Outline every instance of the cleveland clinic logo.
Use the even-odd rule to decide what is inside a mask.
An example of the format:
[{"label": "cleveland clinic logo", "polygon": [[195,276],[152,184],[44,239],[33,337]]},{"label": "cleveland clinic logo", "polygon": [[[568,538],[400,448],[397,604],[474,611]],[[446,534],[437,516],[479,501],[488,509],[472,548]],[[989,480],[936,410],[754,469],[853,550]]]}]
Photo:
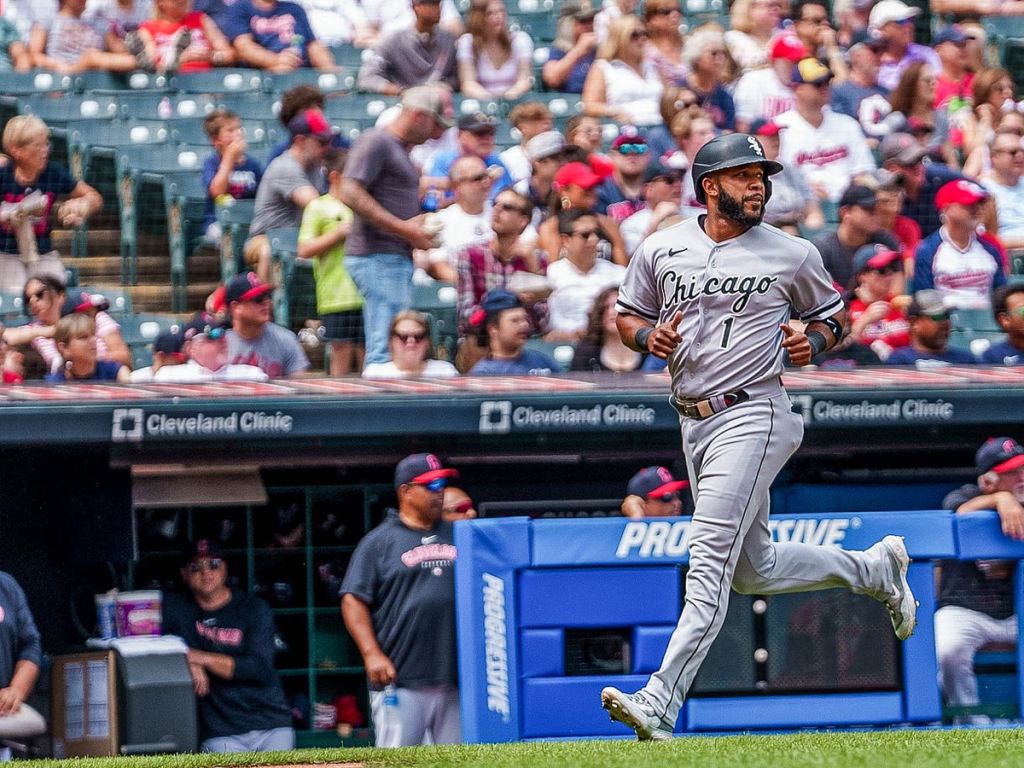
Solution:
[{"label": "cleveland clinic logo", "polygon": [[144,411],[139,408],[118,408],[113,410],[111,438],[113,442],[141,442],[143,437]]},{"label": "cleveland clinic logo", "polygon": [[512,405],[510,401],[482,401],[480,408],[479,430],[480,434],[508,434],[511,430],[511,423]]}]

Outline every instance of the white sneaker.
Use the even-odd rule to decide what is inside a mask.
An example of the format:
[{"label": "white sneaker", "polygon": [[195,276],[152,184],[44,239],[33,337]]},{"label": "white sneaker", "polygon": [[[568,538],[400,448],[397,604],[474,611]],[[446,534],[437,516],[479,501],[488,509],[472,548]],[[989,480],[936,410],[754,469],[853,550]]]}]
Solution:
[{"label": "white sneaker", "polygon": [[910,560],[902,537],[890,535],[883,538],[881,542],[888,565],[891,570],[891,580],[889,596],[884,599],[884,603],[889,611],[896,636],[900,641],[905,640],[911,636],[916,625],[916,611],[918,606],[906,577]]},{"label": "white sneaker", "polygon": [[656,716],[653,708],[641,694],[626,694],[613,687],[605,687],[601,693],[602,707],[608,711],[611,720],[620,722],[635,731],[640,741],[655,741],[670,740],[672,736],[671,731],[665,728],[660,718]]}]

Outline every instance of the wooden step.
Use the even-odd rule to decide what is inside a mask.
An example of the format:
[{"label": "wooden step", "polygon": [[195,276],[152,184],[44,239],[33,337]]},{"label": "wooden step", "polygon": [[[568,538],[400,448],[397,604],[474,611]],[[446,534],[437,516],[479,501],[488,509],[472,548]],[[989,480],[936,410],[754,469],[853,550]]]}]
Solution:
[{"label": "wooden step", "polygon": [[[89,284],[100,282],[119,282],[121,277],[121,257],[114,255],[98,255],[74,259],[65,259],[65,265],[77,267],[80,277],[80,283]],[[170,285],[170,265],[168,256],[144,256],[140,255],[137,260],[137,275],[140,283],[152,282]],[[219,257],[214,253],[201,253],[188,260],[187,265],[189,280],[207,281],[218,280],[220,273]]]},{"label": "wooden step", "polygon": [[[141,284],[133,286],[118,286],[119,289],[128,292],[132,298],[132,305],[134,312],[148,312],[169,313],[171,306],[171,294],[169,285],[149,284]],[[203,308],[207,297],[217,288],[218,282],[195,282],[189,284],[187,288],[187,309],[190,313]]]}]

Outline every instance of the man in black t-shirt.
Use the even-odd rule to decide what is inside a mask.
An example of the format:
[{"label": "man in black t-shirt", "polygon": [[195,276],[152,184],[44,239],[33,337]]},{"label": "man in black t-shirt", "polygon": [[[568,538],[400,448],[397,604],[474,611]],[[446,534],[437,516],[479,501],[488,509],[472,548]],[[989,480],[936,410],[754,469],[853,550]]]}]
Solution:
[{"label": "man in black t-shirt", "polygon": [[286,751],[295,748],[295,734],[291,724],[291,712],[274,664],[274,622],[270,608],[261,598],[231,589],[227,584],[227,564],[210,540],[202,539],[195,543],[181,574],[192,592],[188,595],[168,595],[163,616],[163,632],[183,637],[188,647],[188,660],[198,701],[201,748],[204,752]]},{"label": "man in black t-shirt", "polygon": [[[1018,642],[1017,620],[1014,615],[1013,564],[1006,561],[953,561],[942,561],[938,606],[934,619],[940,684],[948,706],[961,708],[978,706],[979,698],[973,664],[977,649],[991,643],[1006,644]],[[959,514],[994,508],[999,515],[1003,533],[1016,541],[1024,540],[1024,447],[1008,436],[989,439],[976,453],[977,484],[965,485],[945,496],[943,507]],[[956,718],[966,722],[985,722],[985,715],[960,715]]]},{"label": "man in black t-shirt", "polygon": [[395,484],[399,506],[389,511],[384,521],[360,541],[348,566],[342,588],[342,612],[346,626],[362,656],[369,681],[376,747],[393,747],[459,743],[461,739],[456,652],[454,565],[456,557],[452,524],[442,520],[444,490],[456,471],[444,468],[434,454],[414,454],[402,460],[395,469]]},{"label": "man in black t-shirt", "polygon": [[899,251],[899,242],[893,234],[881,229],[876,209],[877,202],[874,189],[858,184],[851,184],[845,191],[839,202],[839,225],[835,230],[814,241],[821,255],[825,267],[835,284],[842,289],[852,289],[856,287],[855,280],[854,257],[857,250],[864,245],[874,243],[883,244],[888,250]]}]

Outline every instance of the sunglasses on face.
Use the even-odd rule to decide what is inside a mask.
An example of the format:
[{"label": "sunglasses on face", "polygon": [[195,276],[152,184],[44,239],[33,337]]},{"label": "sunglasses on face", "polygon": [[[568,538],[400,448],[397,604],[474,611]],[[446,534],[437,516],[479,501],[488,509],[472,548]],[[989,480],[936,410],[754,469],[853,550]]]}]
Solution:
[{"label": "sunglasses on face", "polygon": [[1016,316],[1024,318],[1024,305],[1014,310],[1006,310],[1006,314],[1009,316]]},{"label": "sunglasses on face", "polygon": [[999,149],[993,150],[993,154],[1006,154],[1012,157],[1024,154],[1024,149],[1020,148],[1006,148],[1004,149]]},{"label": "sunglasses on face", "polygon": [[657,496],[651,496],[647,497],[651,500],[665,503],[669,503],[679,498],[678,493],[667,493]]},{"label": "sunglasses on face", "polygon": [[395,332],[392,337],[398,339],[404,344],[411,341],[417,343],[423,342],[426,338],[426,333],[405,334]]},{"label": "sunglasses on face", "polygon": [[191,574],[197,574],[208,570],[213,571],[219,570],[223,564],[223,560],[219,558],[212,558],[208,560],[202,560],[190,563],[188,569]]},{"label": "sunglasses on face", "polygon": [[576,232],[572,233],[572,237],[578,237],[584,240],[588,240],[592,238],[599,238],[599,233],[595,230],[588,230],[586,231]]},{"label": "sunglasses on face", "polygon": [[624,143],[617,148],[617,151],[621,154],[625,155],[634,154],[645,154],[648,150],[648,145],[641,143]]},{"label": "sunglasses on face", "polygon": [[464,182],[477,183],[485,180],[491,178],[487,172],[483,172],[474,176],[464,178],[459,180],[459,182]]},{"label": "sunglasses on face", "polygon": [[801,19],[799,20],[805,23],[817,25],[826,25],[830,23],[828,18],[825,16],[816,17],[812,17]]},{"label": "sunglasses on face", "polygon": [[517,213],[521,215],[526,215],[525,211],[524,211],[516,205],[501,201],[494,203],[494,207],[503,211]]},{"label": "sunglasses on face", "polygon": [[414,484],[424,488],[433,493],[442,491],[448,486],[448,480],[445,478],[438,478],[426,483],[420,483]]}]

